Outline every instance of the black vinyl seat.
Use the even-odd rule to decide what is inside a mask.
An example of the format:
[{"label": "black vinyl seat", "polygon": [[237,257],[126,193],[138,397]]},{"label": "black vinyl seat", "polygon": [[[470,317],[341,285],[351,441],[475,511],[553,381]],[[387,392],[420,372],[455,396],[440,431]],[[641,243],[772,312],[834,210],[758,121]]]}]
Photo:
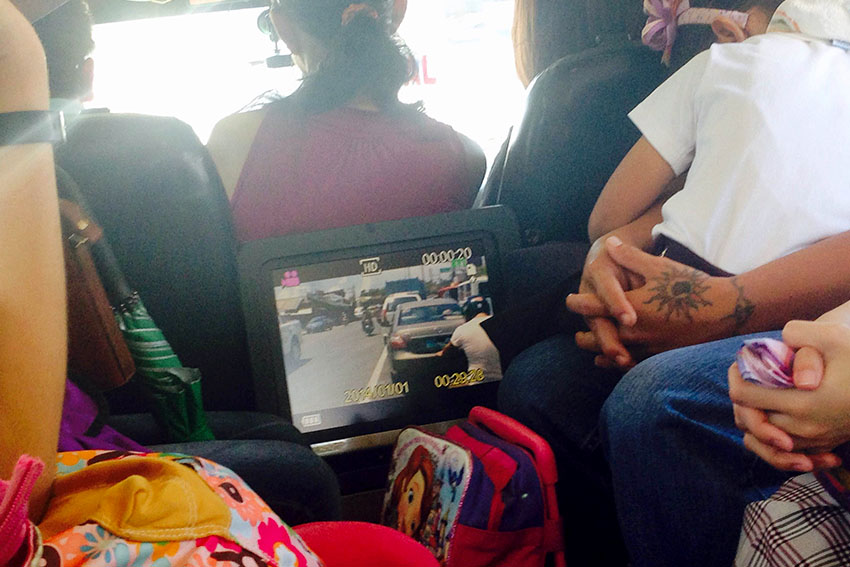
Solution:
[{"label": "black vinyl seat", "polygon": [[587,241],[587,219],[603,186],[619,162],[640,136],[626,115],[664,79],[665,72],[657,53],[631,41],[614,37],[600,40],[599,46],[560,59],[538,75],[529,86],[523,119],[512,130],[476,200],[476,206],[503,204],[511,207],[515,212],[521,228],[524,245],[530,246],[549,241]]},{"label": "black vinyl seat", "polygon": [[[153,318],[162,329],[184,365],[201,369],[205,407],[214,410],[246,410],[254,407],[251,373],[236,271],[236,247],[227,197],[210,156],[190,127],[177,119],[142,115],[100,113],[83,115],[71,125],[67,142],[56,150],[57,163],[77,181],[94,215],[103,228],[129,284],[139,292]],[[118,412],[138,411],[138,401],[122,400],[112,400]]]}]

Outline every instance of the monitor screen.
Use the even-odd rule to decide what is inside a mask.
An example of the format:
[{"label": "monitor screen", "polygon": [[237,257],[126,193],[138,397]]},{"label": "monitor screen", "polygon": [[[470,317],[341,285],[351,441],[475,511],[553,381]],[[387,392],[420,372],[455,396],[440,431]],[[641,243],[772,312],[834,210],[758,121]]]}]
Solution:
[{"label": "monitor screen", "polygon": [[290,409],[294,425],[304,432],[354,424],[364,416],[363,404],[379,404],[382,417],[409,415],[429,400],[438,405],[451,389],[473,387],[501,378],[500,369],[471,368],[463,350],[443,351],[457,329],[465,323],[470,309],[487,314],[493,310],[486,259],[479,242],[458,242],[444,249],[416,248],[362,258],[352,258],[300,266],[288,266],[272,272],[277,313]]},{"label": "monitor screen", "polygon": [[[449,214],[431,224],[417,218],[412,229],[403,220],[371,225],[372,231],[358,227],[281,239],[253,247],[252,260],[240,262],[243,272],[260,272],[246,305],[259,408],[284,415],[314,443],[374,433],[413,424],[429,424],[463,417],[473,405],[491,405],[502,373],[498,363],[481,346],[479,321],[503,308],[503,274],[499,259],[512,240],[500,237],[500,230],[484,230],[463,222],[445,224]],[[480,213],[472,217],[494,220],[493,213]],[[271,386],[264,377],[270,372],[275,378]],[[471,218],[465,210],[458,220]]]}]

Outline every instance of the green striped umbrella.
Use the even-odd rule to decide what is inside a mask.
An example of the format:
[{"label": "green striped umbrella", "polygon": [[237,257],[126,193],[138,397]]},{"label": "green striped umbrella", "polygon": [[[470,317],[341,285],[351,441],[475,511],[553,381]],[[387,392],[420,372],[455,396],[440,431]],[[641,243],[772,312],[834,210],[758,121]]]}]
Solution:
[{"label": "green striped umbrella", "polygon": [[152,398],[151,410],[155,418],[167,432],[171,441],[176,442],[210,440],[214,437],[207,424],[202,404],[200,374],[198,369],[184,367],[166,339],[148,313],[137,293],[133,293],[131,298],[115,308],[116,319],[136,365],[137,373],[145,389]]},{"label": "green striped umbrella", "polygon": [[[136,367],[136,376],[151,399],[150,411],[167,434],[171,442],[210,440],[215,438],[207,424],[202,404],[200,374],[198,369],[184,367],[161,331],[149,315],[138,294],[129,286],[105,237],[101,237],[91,242],[90,249],[98,274]],[[57,171],[64,197],[77,204],[88,218],[80,222],[95,223],[80,189],[70,176],[57,167]]]}]

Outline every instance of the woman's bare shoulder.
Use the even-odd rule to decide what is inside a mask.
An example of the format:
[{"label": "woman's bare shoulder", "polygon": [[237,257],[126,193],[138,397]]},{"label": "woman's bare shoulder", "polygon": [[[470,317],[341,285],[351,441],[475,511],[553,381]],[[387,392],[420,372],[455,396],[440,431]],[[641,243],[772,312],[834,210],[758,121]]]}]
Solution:
[{"label": "woman's bare shoulder", "polygon": [[243,166],[246,161],[255,137],[268,109],[264,108],[258,110],[233,114],[225,117],[216,124],[210,136],[207,147],[215,163],[229,198],[232,197]]},{"label": "woman's bare shoulder", "polygon": [[226,116],[217,122],[214,128],[211,136],[211,140],[217,135],[238,135],[245,130],[253,126],[258,127],[262,120],[266,112],[266,107],[261,109],[245,112],[240,112]]}]

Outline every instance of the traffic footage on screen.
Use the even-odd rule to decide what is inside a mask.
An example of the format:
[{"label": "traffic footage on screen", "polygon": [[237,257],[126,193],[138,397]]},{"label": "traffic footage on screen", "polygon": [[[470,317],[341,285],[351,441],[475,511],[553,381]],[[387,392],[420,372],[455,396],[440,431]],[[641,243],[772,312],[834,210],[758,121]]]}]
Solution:
[{"label": "traffic footage on screen", "polygon": [[[502,378],[498,363],[486,363],[471,344],[477,344],[478,321],[492,313],[493,305],[486,259],[473,244],[433,249],[399,251],[382,255],[291,267],[274,272],[274,293],[290,408],[295,425],[305,432],[364,419],[352,406],[379,405],[388,415],[421,410],[429,404],[437,404],[454,389],[467,388]],[[374,406],[368,414],[374,419]]]}]

